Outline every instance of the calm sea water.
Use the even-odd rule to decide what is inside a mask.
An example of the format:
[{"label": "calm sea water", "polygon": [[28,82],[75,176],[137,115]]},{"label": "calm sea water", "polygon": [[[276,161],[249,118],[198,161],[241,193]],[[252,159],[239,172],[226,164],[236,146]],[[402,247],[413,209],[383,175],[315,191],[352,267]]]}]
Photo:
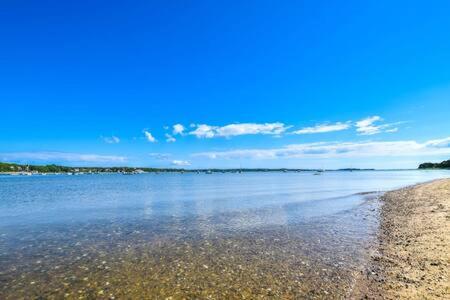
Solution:
[{"label": "calm sea water", "polygon": [[366,247],[374,239],[378,222],[378,207],[377,195],[381,192],[438,178],[450,177],[450,171],[362,171],[358,172],[325,172],[317,177],[309,172],[296,173],[186,174],[96,175],[0,176],[0,299],[48,297],[88,298],[99,297],[163,298],[172,296],[176,298],[240,298],[255,295],[282,297],[346,297],[367,254]]},{"label": "calm sea water", "polygon": [[287,222],[306,216],[315,216],[333,214],[359,204],[363,199],[355,194],[367,192],[384,191],[433,179],[450,176],[449,171],[366,171],[362,172],[326,172],[319,176],[315,176],[310,173],[280,173],[206,174],[145,174],[132,176],[114,175],[92,175],[70,176],[59,175],[41,176],[0,176],[0,226],[48,223],[83,222],[114,218],[156,219],[169,217],[208,216],[232,212],[254,211],[264,213],[265,209],[281,211],[286,214]]}]

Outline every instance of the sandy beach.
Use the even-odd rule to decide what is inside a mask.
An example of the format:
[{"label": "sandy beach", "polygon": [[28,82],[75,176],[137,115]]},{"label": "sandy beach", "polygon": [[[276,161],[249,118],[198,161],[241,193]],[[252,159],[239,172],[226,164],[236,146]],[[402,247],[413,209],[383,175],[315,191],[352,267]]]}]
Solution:
[{"label": "sandy beach", "polygon": [[363,282],[355,298],[382,299],[450,299],[449,267],[450,263],[450,210],[450,179],[443,179],[393,191],[385,194],[382,198],[381,220],[379,234],[379,244],[375,247],[371,262],[364,276]]}]

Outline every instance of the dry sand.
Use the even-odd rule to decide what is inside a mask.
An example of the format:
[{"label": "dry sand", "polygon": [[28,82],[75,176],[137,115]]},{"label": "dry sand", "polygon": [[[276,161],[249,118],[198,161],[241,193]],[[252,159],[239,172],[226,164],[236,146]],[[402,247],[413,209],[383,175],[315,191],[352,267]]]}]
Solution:
[{"label": "dry sand", "polygon": [[379,243],[373,253],[371,263],[356,290],[354,298],[381,299],[450,299],[450,178],[426,183],[386,193],[382,198],[381,223],[379,234]]}]

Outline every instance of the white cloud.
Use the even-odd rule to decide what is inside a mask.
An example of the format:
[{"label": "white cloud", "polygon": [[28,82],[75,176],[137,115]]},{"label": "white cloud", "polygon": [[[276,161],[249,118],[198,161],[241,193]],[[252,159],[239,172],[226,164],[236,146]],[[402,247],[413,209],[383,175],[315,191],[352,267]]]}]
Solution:
[{"label": "white cloud", "polygon": [[153,143],[157,141],[149,131],[145,130],[143,132],[145,136],[148,141]]},{"label": "white cloud", "polygon": [[227,137],[246,135],[254,135],[258,134],[269,135],[279,135],[285,132],[289,127],[282,123],[277,122],[275,123],[266,123],[262,124],[252,123],[241,123],[231,124],[219,127],[220,126],[212,126],[204,124],[196,125],[196,129],[188,133],[199,138]]},{"label": "white cloud", "polygon": [[191,135],[193,135],[197,137],[198,138],[213,138],[216,134],[216,129],[219,128],[215,126],[211,126],[204,124],[198,124],[200,125],[195,125],[197,126],[196,129],[188,133]]},{"label": "white cloud", "polygon": [[380,132],[380,130],[378,126],[373,125],[376,121],[380,121],[382,117],[377,116],[373,116],[365,119],[359,120],[361,121],[356,122],[357,132],[358,132],[362,135],[372,135]]},{"label": "white cloud", "polygon": [[88,154],[75,153],[57,152],[17,152],[13,153],[0,153],[1,160],[6,161],[22,161],[28,162],[32,161],[49,162],[85,162],[100,163],[121,162],[125,162],[127,159],[123,156],[108,155]]},{"label": "white cloud", "polygon": [[228,125],[218,128],[217,132],[219,136],[224,136],[224,137],[241,135],[256,134],[278,135],[282,133],[287,129],[283,123],[276,122],[278,123],[271,123],[257,124],[253,123],[233,124]]},{"label": "white cloud", "polygon": [[120,139],[119,138],[115,136],[110,136],[112,137],[102,137],[102,140],[106,143],[111,144],[115,144],[120,143]]},{"label": "white cloud", "polygon": [[173,135],[177,135],[178,134],[182,135],[184,133],[185,129],[185,127],[181,124],[177,124],[173,125],[173,132],[172,130]]},{"label": "white cloud", "polygon": [[446,155],[450,154],[450,137],[444,139],[434,140],[421,143],[414,141],[370,142],[353,142],[341,143],[337,142],[327,143],[312,143],[288,145],[280,148],[264,149],[246,149],[225,151],[196,153],[195,156],[207,157],[211,159],[215,159],[219,158],[226,159],[244,158],[257,159],[296,158],[332,158],[355,157],[409,156],[420,155]]},{"label": "white cloud", "polygon": [[361,120],[355,123],[356,129],[357,127],[356,131],[361,135],[372,135],[377,134],[383,132],[391,133],[399,131],[397,130],[399,129],[393,126],[400,124],[401,122],[386,124],[376,125],[373,123],[378,122],[383,120],[381,117],[377,116],[373,116]]},{"label": "white cloud", "polygon": [[320,124],[313,127],[306,127],[299,130],[293,131],[292,134],[306,134],[321,133],[338,131],[345,130],[351,127],[351,124],[348,122],[345,123],[339,122],[332,124]]},{"label": "white cloud", "polygon": [[172,165],[177,166],[189,166],[191,165],[189,161],[183,160],[173,160],[172,163]]},{"label": "white cloud", "polygon": [[[292,127],[280,122],[276,122],[274,123],[236,123],[223,126],[216,126],[205,124],[191,124],[190,127],[195,128],[188,133],[200,138],[230,137],[244,135],[256,135],[258,134],[280,136]],[[291,132],[286,132],[289,134],[310,134],[341,131],[349,129],[354,126],[359,135],[373,135],[383,132],[390,133],[397,132],[398,128],[394,126],[405,122],[400,122],[384,124],[376,124],[377,122],[381,122],[382,118],[379,116],[372,116],[356,122],[346,121],[348,122],[324,123],[299,129]],[[182,132],[186,129],[180,124],[176,124],[181,126]],[[177,132],[174,125],[173,133]]]},{"label": "white cloud", "polygon": [[166,133],[165,135],[166,139],[166,142],[172,143],[170,142],[175,142],[176,140],[174,137],[169,134]]}]

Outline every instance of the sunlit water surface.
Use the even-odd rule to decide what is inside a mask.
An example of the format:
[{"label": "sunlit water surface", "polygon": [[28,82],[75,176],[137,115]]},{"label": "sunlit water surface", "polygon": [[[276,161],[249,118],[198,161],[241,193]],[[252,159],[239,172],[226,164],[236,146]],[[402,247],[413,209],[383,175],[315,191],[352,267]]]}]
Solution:
[{"label": "sunlit water surface", "polygon": [[384,191],[438,178],[450,177],[449,171],[362,171],[358,172],[325,172],[318,176],[308,172],[296,173],[188,174],[145,174],[132,176],[114,175],[96,175],[0,176],[0,299],[33,298],[161,298],[208,298],[297,297],[324,298],[347,297],[367,255],[367,248],[374,238],[378,224],[379,194]]}]

